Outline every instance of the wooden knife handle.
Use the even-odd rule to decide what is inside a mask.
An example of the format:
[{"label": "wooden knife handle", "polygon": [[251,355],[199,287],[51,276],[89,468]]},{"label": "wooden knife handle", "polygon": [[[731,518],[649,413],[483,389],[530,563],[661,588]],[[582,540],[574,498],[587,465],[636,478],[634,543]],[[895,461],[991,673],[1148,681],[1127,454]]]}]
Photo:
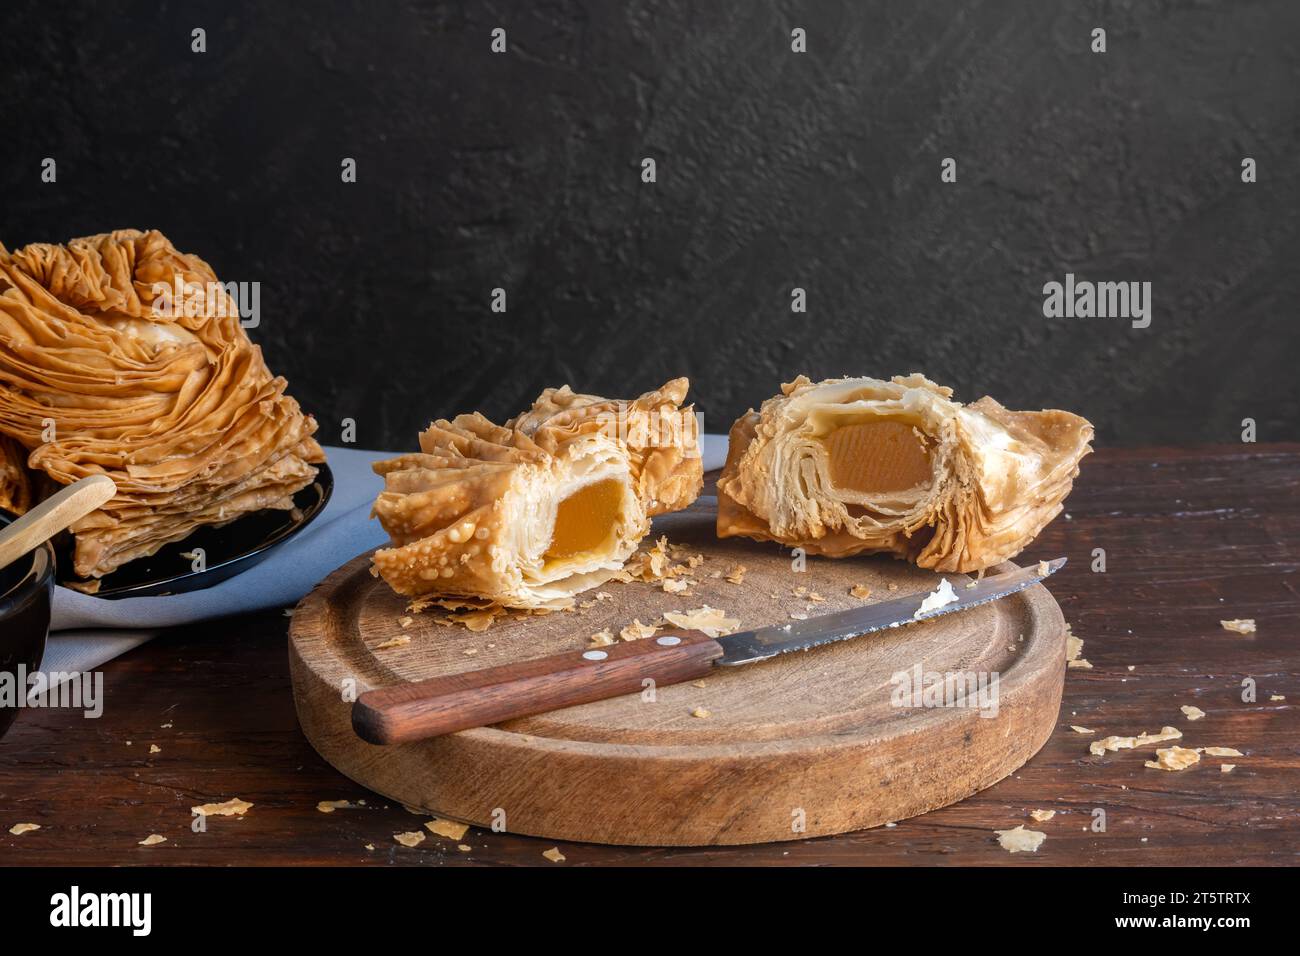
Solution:
[{"label": "wooden knife handle", "polygon": [[359,737],[373,744],[404,743],[640,691],[648,678],[658,685],[678,683],[706,675],[724,651],[720,643],[698,632],[668,629],[645,639],[539,658],[516,663],[384,687],[363,693],[352,707],[352,725]]}]

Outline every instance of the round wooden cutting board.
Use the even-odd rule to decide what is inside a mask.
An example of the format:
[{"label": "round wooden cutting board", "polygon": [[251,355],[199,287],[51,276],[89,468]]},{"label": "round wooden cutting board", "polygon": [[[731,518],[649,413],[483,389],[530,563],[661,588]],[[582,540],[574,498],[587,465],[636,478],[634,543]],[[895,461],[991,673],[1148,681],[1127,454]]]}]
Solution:
[{"label": "round wooden cutting board", "polygon": [[[709,606],[723,609],[746,629],[862,605],[848,590],[859,583],[872,589],[868,602],[933,590],[938,576],[889,558],[807,559],[806,570],[795,572],[790,552],[769,544],[714,537],[713,499],[702,498],[691,510],[655,520],[655,533],[704,556],[689,594],[669,594],[649,583],[608,583],[593,608],[536,616],[503,618],[481,633],[438,624],[439,610],[409,616],[404,600],[371,575],[364,555],[331,574],[297,608],[290,627],[290,658],[297,712],[306,737],[327,761],[356,782],[401,803],[473,824],[559,840],[642,845],[736,844],[801,839],[881,825],[952,803],[996,782],[1018,768],[1046,742],[1056,723],[1065,669],[1065,626],[1059,607],[1042,585],[965,612],[751,665],[716,669],[704,681],[657,688],[652,695],[630,695],[413,743],[382,747],[359,740],[350,724],[351,699],[372,688],[585,648],[596,631],[659,621],[663,612]],[[985,679],[985,706],[903,706],[897,699],[903,673],[910,677],[959,673]],[[741,585],[723,577],[736,564],[747,567]],[[825,597],[820,603],[794,594],[798,587]],[[948,575],[958,589],[970,578]],[[411,641],[383,649],[395,637]]]}]

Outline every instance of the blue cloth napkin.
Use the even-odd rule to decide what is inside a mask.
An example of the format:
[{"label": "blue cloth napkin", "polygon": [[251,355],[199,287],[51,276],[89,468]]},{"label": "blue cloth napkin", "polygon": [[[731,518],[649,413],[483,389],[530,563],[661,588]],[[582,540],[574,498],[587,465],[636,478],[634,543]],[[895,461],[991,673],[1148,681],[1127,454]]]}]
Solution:
[{"label": "blue cloth napkin", "polygon": [[[325,449],[335,482],[330,502],[313,522],[255,566],[209,589],[176,595],[108,600],[57,586],[55,590],[50,640],[41,666],[44,671],[88,671],[147,640],[165,628],[247,612],[292,606],[333,570],[357,555],[387,543],[388,537],[369,511],[384,481],[370,469],[372,462],[394,456],[389,452],[330,447]],[[726,436],[705,434],[701,440],[704,470],[720,468],[726,457]]]},{"label": "blue cloth napkin", "polygon": [[323,512],[314,521],[251,568],[210,588],[187,593],[155,597],[104,599],[60,587],[55,590],[52,629],[119,628],[159,628],[252,611],[292,605],[312,589],[323,577],[352,557],[386,543],[388,539],[378,521],[370,517],[370,509],[384,482],[370,467],[373,462],[391,457],[393,453],[332,447],[325,450],[334,478],[334,491]]}]

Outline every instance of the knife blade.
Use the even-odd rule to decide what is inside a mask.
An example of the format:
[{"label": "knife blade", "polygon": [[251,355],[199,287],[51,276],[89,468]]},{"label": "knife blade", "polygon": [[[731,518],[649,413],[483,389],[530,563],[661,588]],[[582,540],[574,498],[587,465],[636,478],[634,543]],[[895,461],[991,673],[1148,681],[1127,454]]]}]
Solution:
[{"label": "knife blade", "polygon": [[1035,585],[1067,564],[1063,557],[954,588],[936,577],[936,591],[899,597],[859,608],[713,638],[694,630],[668,629],[639,640],[367,690],[359,696],[352,708],[353,729],[362,739],[375,744],[405,743],[640,691],[651,684],[665,685],[698,679],[719,666],[740,666],[888,629],[909,626],[983,605]]},{"label": "knife blade", "polygon": [[845,611],[821,615],[785,624],[736,633],[718,638],[725,654],[714,663],[721,666],[736,666],[769,659],[783,653],[814,648],[822,645],[912,624],[986,604],[1030,587],[1054,573],[1066,564],[1067,559],[1063,557],[1004,574],[984,577],[972,585],[953,588],[954,597],[946,603],[922,612],[921,606],[934,592],[918,595],[909,595]]}]

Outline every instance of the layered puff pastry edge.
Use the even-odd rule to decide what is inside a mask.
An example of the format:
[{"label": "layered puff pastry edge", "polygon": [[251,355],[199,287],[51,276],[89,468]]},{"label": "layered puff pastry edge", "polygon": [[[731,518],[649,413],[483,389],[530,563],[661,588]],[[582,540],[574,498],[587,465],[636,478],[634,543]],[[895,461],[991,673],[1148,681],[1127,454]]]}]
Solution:
[{"label": "layered puff pastry edge", "polygon": [[[161,232],[126,229],[55,244],[35,243],[10,252],[0,245],[0,500],[16,511],[33,504],[40,493],[97,473],[111,476],[119,489],[114,499],[72,525],[75,574],[91,580],[78,587],[94,591],[97,579],[206,525],[221,525],[261,509],[293,509],[293,495],[313,482],[324,453],[313,437],[317,424],[286,391],[286,379],[273,375],[241,324],[238,307],[204,259],[178,251]],[[194,308],[161,309],[163,293],[180,284]]]},{"label": "layered puff pastry edge", "polygon": [[620,570],[649,530],[651,516],[685,508],[698,496],[703,480],[695,415],[682,407],[689,381],[680,377],[629,402],[573,393],[568,387],[545,390],[528,411],[499,426],[477,412],[435,422],[420,435],[420,451],[374,464],[386,484],[372,508],[392,541],[373,555],[373,568],[397,593],[419,599],[471,599],[515,608],[549,609],[569,606],[574,595],[607,581]]},{"label": "layered puff pastry edge", "polygon": [[814,383],[802,376],[782,387],[782,393],[737,420],[730,431],[728,457],[718,484],[717,534],[773,541],[831,558],[880,551],[941,572],[977,572],[1017,555],[1061,509],[1094,433],[1090,422],[1065,410],[1010,411],[988,396],[968,406],[952,400],[952,391],[915,373],[885,381],[872,378],[840,378]]}]

